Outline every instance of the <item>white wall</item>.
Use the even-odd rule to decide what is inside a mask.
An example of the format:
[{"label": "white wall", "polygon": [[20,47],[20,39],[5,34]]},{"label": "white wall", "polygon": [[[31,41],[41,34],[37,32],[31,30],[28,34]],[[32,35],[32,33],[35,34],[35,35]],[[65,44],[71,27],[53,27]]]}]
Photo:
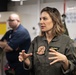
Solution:
[{"label": "white wall", "polygon": [[[39,14],[41,9],[47,6],[54,7],[55,7],[59,10],[62,15],[63,13],[63,1],[59,1],[61,2],[56,2],[44,3],[40,4],[40,7],[39,4],[35,4],[25,5],[20,6],[19,4],[15,4],[14,6],[12,5],[8,5],[10,6],[9,9],[10,11],[14,11],[20,14],[22,23],[24,27],[26,27],[30,33],[32,39],[39,34],[39,29],[38,25],[39,19]],[[76,22],[71,24],[72,23],[68,23],[67,21],[67,25],[70,36],[72,39],[76,38],[75,34],[76,36],[76,33],[73,32],[75,32],[76,24],[75,26]],[[67,1],[67,8],[70,8],[74,6],[75,8],[76,6],[76,1]],[[37,29],[33,30],[33,28],[34,27]],[[66,11],[66,13],[69,13],[69,11]]]},{"label": "white wall", "polygon": [[[12,11],[13,10],[20,14],[21,20],[21,24],[26,28],[27,28],[31,36],[32,41],[34,37],[38,35],[39,29],[38,23],[39,21],[39,14],[38,5],[37,4],[35,5],[28,5],[18,6],[12,7]],[[33,27],[35,27],[35,30],[33,30]],[[11,11],[11,8],[10,9]]]}]

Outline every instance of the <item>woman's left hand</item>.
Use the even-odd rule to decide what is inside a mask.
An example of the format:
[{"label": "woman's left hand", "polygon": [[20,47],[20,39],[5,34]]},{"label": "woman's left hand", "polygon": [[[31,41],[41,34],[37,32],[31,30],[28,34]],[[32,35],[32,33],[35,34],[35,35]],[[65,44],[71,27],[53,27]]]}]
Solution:
[{"label": "woman's left hand", "polygon": [[65,55],[58,52],[53,49],[48,49],[50,50],[49,53],[50,55],[54,55],[52,56],[47,59],[52,60],[54,61],[50,62],[50,66],[51,65],[57,62],[62,62],[63,67],[66,71],[67,68],[68,70],[69,64],[67,57]]}]

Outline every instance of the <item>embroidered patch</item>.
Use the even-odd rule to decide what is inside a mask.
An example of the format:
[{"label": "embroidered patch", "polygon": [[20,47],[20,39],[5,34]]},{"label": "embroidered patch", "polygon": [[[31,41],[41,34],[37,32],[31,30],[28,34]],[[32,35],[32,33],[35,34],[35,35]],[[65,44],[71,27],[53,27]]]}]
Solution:
[{"label": "embroidered patch", "polygon": [[53,49],[57,51],[57,50],[60,48],[56,47],[51,46],[50,48],[49,46],[49,49]]},{"label": "embroidered patch", "polygon": [[41,55],[45,53],[45,46],[40,46],[38,49],[37,54]]}]

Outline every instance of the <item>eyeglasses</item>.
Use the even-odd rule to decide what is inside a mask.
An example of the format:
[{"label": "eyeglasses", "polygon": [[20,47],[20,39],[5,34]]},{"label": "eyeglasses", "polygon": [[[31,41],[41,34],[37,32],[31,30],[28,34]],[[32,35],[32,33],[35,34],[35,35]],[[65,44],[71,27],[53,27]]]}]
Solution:
[{"label": "eyeglasses", "polygon": [[10,20],[6,20],[10,22],[16,21],[14,20],[8,19]]}]

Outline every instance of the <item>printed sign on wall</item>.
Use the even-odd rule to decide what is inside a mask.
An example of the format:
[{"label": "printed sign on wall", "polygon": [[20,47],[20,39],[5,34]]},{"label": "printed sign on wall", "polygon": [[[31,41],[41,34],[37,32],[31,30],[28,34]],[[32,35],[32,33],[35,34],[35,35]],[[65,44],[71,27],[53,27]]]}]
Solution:
[{"label": "printed sign on wall", "polygon": [[67,8],[66,17],[66,26],[67,26],[69,33],[69,37],[70,35],[71,39],[76,39],[76,7],[69,7]]}]

